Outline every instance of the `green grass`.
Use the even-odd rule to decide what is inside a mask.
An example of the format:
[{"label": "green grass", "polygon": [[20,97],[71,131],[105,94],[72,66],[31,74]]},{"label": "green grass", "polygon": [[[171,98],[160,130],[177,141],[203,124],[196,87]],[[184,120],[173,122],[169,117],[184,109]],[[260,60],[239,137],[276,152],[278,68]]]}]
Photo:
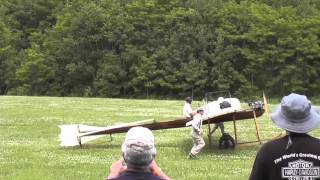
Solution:
[{"label": "green grass", "polygon": [[[58,125],[67,124],[81,124],[105,126],[123,122],[130,122],[153,118],[160,120],[166,120],[180,117],[184,101],[107,99],[99,98],[66,98],[44,97],[20,97],[0,96],[0,180],[22,179],[26,180],[61,179],[103,179],[109,172],[109,165],[121,157],[120,147],[125,134],[114,134],[111,143],[108,138],[103,138],[83,146],[74,148],[59,148],[58,136],[60,132]],[[186,156],[192,146],[189,128],[154,131],[158,153],[156,159],[161,168],[171,177],[178,180],[231,179],[231,180],[248,179],[256,153],[260,145],[238,146],[235,151],[229,150],[222,151],[217,148],[217,140],[221,132],[214,133],[214,142],[212,150],[207,146],[199,155],[199,160],[187,160]],[[255,128],[253,120],[237,121],[240,142],[245,141],[255,140]],[[262,138],[271,138],[282,132],[269,121],[266,115],[259,118]],[[225,123],[226,130],[233,135],[233,123]],[[312,134],[319,137],[320,131],[317,130]],[[204,127],[207,132],[207,126]]]}]

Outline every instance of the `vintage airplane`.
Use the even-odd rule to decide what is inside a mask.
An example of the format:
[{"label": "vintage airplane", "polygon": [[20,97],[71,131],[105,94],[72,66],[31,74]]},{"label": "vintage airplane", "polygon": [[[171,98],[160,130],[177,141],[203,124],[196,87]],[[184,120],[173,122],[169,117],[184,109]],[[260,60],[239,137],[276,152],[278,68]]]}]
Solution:
[{"label": "vintage airplane", "polygon": [[[146,127],[152,130],[168,129],[175,128],[179,128],[186,127],[186,123],[189,121],[185,118],[177,118],[177,119],[165,121],[157,121],[153,119],[123,124],[104,127],[100,127],[83,125],[79,124],[67,125],[63,125],[59,126],[61,130],[60,136],[60,145],[65,147],[76,146],[80,146],[83,144],[101,137],[118,133],[123,133],[127,132],[131,128],[137,126],[141,126]],[[234,125],[234,131],[235,141],[237,145],[238,143],[237,136],[236,121],[248,119],[254,119],[256,130],[257,141],[250,141],[253,142],[261,142],[259,131],[259,127],[257,121],[257,117],[261,116],[265,111],[264,104],[266,104],[266,100],[264,96],[264,103],[262,102],[260,101],[251,103],[249,109],[242,109],[239,99],[230,97],[222,100],[229,102],[231,106],[227,108],[220,109],[220,102],[219,100],[209,102],[207,97],[205,105],[201,106],[204,110],[205,114],[205,118],[203,120],[203,124],[208,124],[208,132],[209,146],[211,146],[211,139],[212,131],[210,125],[215,123],[233,121]]]}]

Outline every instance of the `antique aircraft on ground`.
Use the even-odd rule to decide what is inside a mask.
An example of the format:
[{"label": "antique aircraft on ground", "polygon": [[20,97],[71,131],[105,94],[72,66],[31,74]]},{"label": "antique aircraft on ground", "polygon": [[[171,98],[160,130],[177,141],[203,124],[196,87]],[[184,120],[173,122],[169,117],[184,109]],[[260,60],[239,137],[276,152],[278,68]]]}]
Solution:
[{"label": "antique aircraft on ground", "polygon": [[[123,124],[104,127],[100,127],[83,125],[79,124],[67,125],[63,125],[59,126],[61,130],[60,136],[60,145],[65,147],[76,146],[80,146],[83,144],[101,137],[118,133],[123,133],[127,132],[131,128],[137,126],[141,126],[149,128],[151,130],[169,129],[176,128],[181,128],[186,127],[186,123],[189,121],[185,118],[178,118],[173,120],[163,121],[157,121],[153,119]],[[208,124],[208,132],[209,146],[211,146],[211,139],[212,131],[210,125],[216,123],[232,121],[234,126],[234,136],[236,144],[239,144],[237,137],[236,121],[250,119],[254,119],[257,141],[245,142],[243,143],[259,142],[261,143],[259,132],[259,125],[257,121],[257,117],[261,117],[266,110],[267,101],[264,95],[264,102],[260,101],[249,103],[250,108],[246,109],[242,109],[239,99],[230,97],[228,98],[224,98],[223,101],[229,102],[231,106],[227,108],[222,109],[221,110],[219,104],[222,103],[217,100],[212,102],[209,97],[210,93],[206,93],[204,100],[204,105],[200,107],[203,108],[205,113],[205,117],[203,120],[203,124]]]}]

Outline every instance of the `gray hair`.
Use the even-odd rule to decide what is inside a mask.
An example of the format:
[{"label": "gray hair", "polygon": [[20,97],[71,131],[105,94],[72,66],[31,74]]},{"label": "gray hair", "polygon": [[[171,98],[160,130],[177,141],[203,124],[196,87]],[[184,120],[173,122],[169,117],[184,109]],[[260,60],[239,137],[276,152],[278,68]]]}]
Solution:
[{"label": "gray hair", "polygon": [[139,127],[134,127],[129,130],[126,135],[125,141],[123,142],[122,147],[121,147],[124,159],[127,163],[132,165],[141,167],[144,166],[148,166],[152,161],[155,157],[156,153],[156,149],[154,143],[154,137],[151,131],[147,128],[138,126]]},{"label": "gray hair", "polygon": [[126,149],[123,153],[124,161],[125,159],[126,163],[136,166],[147,166],[154,160],[156,153],[155,148],[152,148],[148,150],[138,151],[136,149],[132,148],[126,148]]}]

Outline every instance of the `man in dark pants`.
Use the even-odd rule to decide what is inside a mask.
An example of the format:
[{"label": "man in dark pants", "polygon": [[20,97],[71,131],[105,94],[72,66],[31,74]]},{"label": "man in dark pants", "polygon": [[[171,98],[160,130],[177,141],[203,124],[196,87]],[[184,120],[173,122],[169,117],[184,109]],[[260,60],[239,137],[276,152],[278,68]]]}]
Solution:
[{"label": "man in dark pants", "polygon": [[292,93],[282,99],[281,103],[273,113],[271,116],[272,121],[279,127],[287,131],[287,135],[279,139],[271,141],[263,145],[257,154],[250,177],[250,180],[278,180],[282,179],[295,180],[313,180],[320,179],[320,140],[307,134],[309,132],[320,126],[320,116],[311,105],[311,103],[306,96]]},{"label": "man in dark pants", "polygon": [[[219,97],[218,100],[220,107],[220,109],[223,109],[231,107],[231,104],[227,101],[225,101],[223,97]],[[212,131],[210,132],[214,133],[219,127],[222,135],[225,134],[224,127],[224,123],[222,122],[218,123],[215,123]]]}]

